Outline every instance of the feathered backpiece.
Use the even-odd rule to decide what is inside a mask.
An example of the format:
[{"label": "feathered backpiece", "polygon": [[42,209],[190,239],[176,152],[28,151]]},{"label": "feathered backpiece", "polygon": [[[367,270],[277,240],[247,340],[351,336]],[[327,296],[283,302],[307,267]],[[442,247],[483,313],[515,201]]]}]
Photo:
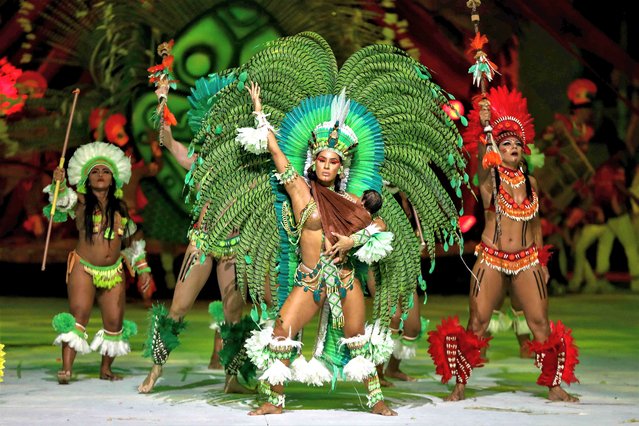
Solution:
[{"label": "feathered backpiece", "polygon": [[[524,145],[524,152],[530,155],[530,149],[527,145],[533,143],[535,134],[533,119],[528,110],[527,101],[518,90],[509,91],[505,86],[492,87],[486,97],[490,104],[491,112],[490,121],[493,137],[497,144],[506,137],[513,136],[519,139]],[[479,117],[480,102],[483,98],[478,96],[473,99],[473,106],[468,118],[469,124],[463,135],[465,143],[469,147],[475,146],[484,133]]]},{"label": "feathered backpiece", "polygon": [[[455,195],[461,196],[461,185],[468,182],[461,153],[462,140],[455,126],[441,108],[452,98],[433,82],[427,69],[401,50],[389,45],[372,45],[357,51],[338,69],[334,53],[326,41],[316,33],[306,32],[272,41],[233,74],[237,77],[219,89],[195,136],[194,144],[202,144],[201,154],[187,181],[196,216],[202,213],[202,223],[211,239],[224,240],[235,228],[241,231],[236,267],[239,284],[247,286],[256,305],[263,301],[268,284],[276,303],[281,306],[288,294],[298,262],[295,246],[290,243],[282,225],[288,196],[273,175],[274,165],[269,156],[247,152],[235,140],[237,128],[254,126],[252,102],[246,88],[250,81],[259,82],[264,112],[275,129],[279,146],[300,175],[304,175],[306,163],[323,143],[346,153],[351,160],[346,190],[358,196],[366,189],[375,189],[382,193],[384,203],[379,213],[395,236],[394,250],[379,263],[380,278],[374,308],[383,325],[389,325],[392,308],[402,298],[406,313],[421,272],[420,244],[402,208],[382,182],[387,181],[405,193],[418,212],[427,248],[433,262],[436,240],[443,241],[445,248],[461,240]],[[318,146],[308,145],[314,132]]]}]

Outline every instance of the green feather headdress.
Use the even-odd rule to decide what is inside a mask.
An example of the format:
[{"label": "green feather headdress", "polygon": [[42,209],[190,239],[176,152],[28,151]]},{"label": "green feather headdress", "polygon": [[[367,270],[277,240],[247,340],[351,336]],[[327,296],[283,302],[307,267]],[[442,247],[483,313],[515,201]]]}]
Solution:
[{"label": "green feather headdress", "polygon": [[121,149],[111,144],[99,141],[86,144],[78,148],[74,153],[69,162],[68,171],[68,176],[69,184],[73,185],[77,185],[77,191],[82,194],[86,193],[86,181],[91,170],[98,165],[103,165],[107,167],[111,170],[116,188],[116,197],[121,198],[123,185],[129,182],[131,175],[131,162]]},{"label": "green feather headdress", "polygon": [[351,149],[358,145],[358,138],[352,128],[344,123],[349,112],[350,100],[346,98],[344,87],[339,96],[334,97],[330,107],[331,119],[322,123],[317,125],[314,129],[309,144],[313,158],[315,158],[319,152],[327,150],[337,153],[340,157],[345,167],[350,166],[350,159]]}]

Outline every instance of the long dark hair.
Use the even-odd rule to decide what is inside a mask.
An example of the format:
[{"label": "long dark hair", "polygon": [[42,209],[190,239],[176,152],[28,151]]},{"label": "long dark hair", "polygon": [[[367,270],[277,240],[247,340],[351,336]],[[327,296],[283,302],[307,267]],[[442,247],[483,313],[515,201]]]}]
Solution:
[{"label": "long dark hair", "polygon": [[[125,203],[115,197],[115,180],[112,181],[107,193],[107,200],[105,208],[106,211],[100,212],[107,217],[106,227],[110,228],[112,233],[117,231],[113,229],[115,221],[115,213],[118,212],[123,217],[128,217],[128,211]],[[85,206],[84,216],[85,232],[85,237],[88,242],[92,244],[93,230],[94,225],[93,220],[93,215],[96,209],[99,209],[99,204],[97,198],[91,189],[89,179],[87,178],[86,183]],[[110,240],[108,237],[107,239],[110,244]]]},{"label": "long dark hair", "polygon": [[[313,181],[317,181],[318,180],[316,172],[311,165],[307,170],[307,175],[309,180]],[[342,180],[339,174],[339,172],[336,176],[334,183],[334,191],[339,192],[341,188],[341,180]],[[340,161],[341,163],[341,158]]]}]

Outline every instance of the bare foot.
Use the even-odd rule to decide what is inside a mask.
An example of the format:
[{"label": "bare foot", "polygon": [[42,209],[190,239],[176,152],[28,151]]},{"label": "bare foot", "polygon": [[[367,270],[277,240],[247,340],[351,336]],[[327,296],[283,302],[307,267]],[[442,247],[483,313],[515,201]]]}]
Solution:
[{"label": "bare foot", "polygon": [[281,414],[282,412],[282,407],[280,406],[276,406],[272,404],[267,402],[268,403],[265,403],[257,409],[248,413],[248,415],[253,416],[259,415],[276,414]]},{"label": "bare foot", "polygon": [[395,387],[394,383],[391,382],[382,377],[379,377],[379,382],[381,387]]},{"label": "bare foot", "polygon": [[549,387],[548,399],[552,401],[575,402],[579,402],[579,399],[567,393],[564,389],[559,386],[555,386],[553,387]]},{"label": "bare foot", "polygon": [[527,359],[531,359],[535,358],[535,354],[531,351],[527,345],[524,345],[520,347],[520,358]]},{"label": "bare foot", "polygon": [[71,377],[71,371],[66,371],[62,370],[57,372],[57,377],[59,385],[60,384],[69,384]]},{"label": "bare foot", "polygon": [[224,390],[225,393],[240,394],[254,394],[258,392],[254,389],[251,389],[241,384],[238,380],[237,376],[229,375],[226,379]]},{"label": "bare foot", "polygon": [[118,375],[114,373],[109,369],[103,369],[105,370],[101,370],[99,377],[101,380],[118,381],[122,380],[124,378],[120,375]]},{"label": "bare foot", "polygon": [[161,377],[162,371],[162,366],[160,365],[154,364],[151,370],[141,385],[139,385],[138,390],[139,393],[150,393],[153,389],[157,380]]},{"label": "bare foot", "polygon": [[384,416],[397,416],[397,413],[393,410],[388,407],[383,400],[382,401],[378,401],[371,409],[371,413],[376,414],[378,414]]},{"label": "bare foot", "polygon": [[455,387],[451,393],[448,397],[444,398],[444,401],[460,401],[465,399],[465,385],[461,383],[457,383]]},{"label": "bare foot", "polygon": [[214,359],[212,358],[209,365],[208,364],[208,369],[215,370],[219,370],[223,369],[218,357]]},{"label": "bare foot", "polygon": [[392,370],[388,368],[387,368],[384,374],[389,377],[397,379],[403,381],[413,382],[417,380],[416,379],[410,376],[398,369],[399,370]]}]

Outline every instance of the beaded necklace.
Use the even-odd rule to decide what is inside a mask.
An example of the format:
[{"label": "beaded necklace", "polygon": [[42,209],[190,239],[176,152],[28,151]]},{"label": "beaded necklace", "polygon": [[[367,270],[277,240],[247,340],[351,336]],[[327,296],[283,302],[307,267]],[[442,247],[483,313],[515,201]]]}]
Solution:
[{"label": "beaded necklace", "polygon": [[500,179],[502,182],[506,182],[508,184],[513,188],[517,188],[525,183],[525,177],[520,170],[514,170],[504,167],[500,165],[498,168]]},{"label": "beaded necklace", "polygon": [[287,234],[289,241],[293,246],[297,246],[301,237],[301,233],[305,223],[316,209],[317,205],[314,199],[311,198],[308,204],[302,210],[299,223],[294,224],[294,219],[288,201],[284,201],[282,205],[282,225]]},{"label": "beaded necklace", "polygon": [[517,204],[511,195],[501,186],[499,189],[498,202],[500,211],[510,219],[518,221],[526,221],[532,219],[538,213],[538,199],[537,194],[533,191],[532,201],[526,197],[521,204]]}]

